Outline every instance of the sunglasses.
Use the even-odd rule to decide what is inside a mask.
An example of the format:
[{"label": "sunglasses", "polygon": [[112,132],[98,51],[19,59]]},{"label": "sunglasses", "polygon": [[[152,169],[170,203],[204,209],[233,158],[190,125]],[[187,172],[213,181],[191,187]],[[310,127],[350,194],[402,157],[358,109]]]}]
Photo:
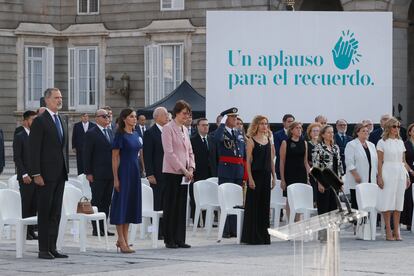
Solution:
[{"label": "sunglasses", "polygon": [[111,116],[107,115],[99,115],[95,117],[101,117],[105,119],[107,119]]},{"label": "sunglasses", "polygon": [[393,125],[392,128],[396,129],[396,128],[400,129],[400,126],[398,125]]}]

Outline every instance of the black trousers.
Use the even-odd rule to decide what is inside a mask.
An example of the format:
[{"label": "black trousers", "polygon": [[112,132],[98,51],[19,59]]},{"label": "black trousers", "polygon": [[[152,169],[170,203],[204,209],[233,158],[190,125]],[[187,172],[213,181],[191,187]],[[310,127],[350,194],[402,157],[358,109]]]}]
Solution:
[{"label": "black trousers", "polygon": [[36,185],[38,217],[38,235],[39,251],[44,252],[56,250],[56,244],[58,233],[61,214],[63,196],[65,181],[66,178],[63,172],[61,176],[57,181],[44,180],[45,184],[44,186],[40,186]]},{"label": "black trousers", "polygon": [[[154,184],[150,184],[150,186],[153,190],[153,195],[154,209],[155,211],[159,211],[163,210],[164,201],[165,185],[165,180],[160,177],[156,177],[157,184],[153,185]],[[159,224],[159,237],[160,239],[163,235],[163,218],[161,218]]]},{"label": "black trousers", "polygon": [[351,208],[356,209],[358,209],[358,206],[356,196],[356,190],[354,189],[350,189],[351,201]]},{"label": "black trousers", "polygon": [[[237,219],[236,215],[229,215],[227,217],[223,232],[223,235],[227,235],[236,236],[237,234]],[[219,185],[225,183],[232,183],[237,184],[241,186],[243,182],[242,178],[238,179],[232,179],[221,177],[219,177]]]},{"label": "black trousers", "polygon": [[[92,194],[92,202],[91,200],[92,205],[97,207],[99,212],[104,212],[108,219],[110,205],[111,203],[113,188],[113,179],[94,179],[94,182],[90,183]],[[96,225],[96,221],[93,221],[92,224],[94,233],[97,231]],[[100,220],[100,231],[104,231],[104,226],[102,220]]]},{"label": "black trousers", "polygon": [[337,209],[336,201],[334,192],[330,189],[325,189],[324,193],[320,193],[318,189],[317,194],[317,205],[318,215],[320,215]]},{"label": "black trousers", "polygon": [[[37,211],[36,192],[36,186],[33,180],[30,184],[26,184],[22,182],[19,182],[22,210],[22,218],[28,218],[26,217],[36,216]],[[27,229],[28,233],[32,233],[34,231],[34,227],[33,225],[29,225]]]},{"label": "black trousers", "polygon": [[83,158],[83,150],[81,147],[80,149],[76,149],[76,153],[77,169],[77,174],[79,175],[84,173]]},{"label": "black trousers", "polygon": [[185,224],[186,215],[187,185],[181,185],[183,175],[179,175],[175,174],[165,173],[166,184],[164,198],[163,222],[164,232],[163,230],[165,244],[181,244],[185,243],[186,229],[186,222]]}]

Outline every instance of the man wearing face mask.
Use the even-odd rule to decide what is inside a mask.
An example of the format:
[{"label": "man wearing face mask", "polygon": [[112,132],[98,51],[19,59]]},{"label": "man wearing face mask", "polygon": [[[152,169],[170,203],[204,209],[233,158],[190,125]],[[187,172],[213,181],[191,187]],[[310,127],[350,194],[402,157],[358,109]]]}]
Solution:
[{"label": "man wearing face mask", "polygon": [[[219,184],[226,183],[232,183],[242,185],[244,174],[245,146],[245,142],[243,136],[237,128],[236,129],[237,123],[238,109],[234,107],[224,111],[220,114],[222,117],[220,125],[215,132],[214,139],[217,144],[217,147],[219,159],[217,175],[219,179]],[[236,237],[237,232],[236,229],[236,217],[232,215],[227,219],[223,234],[224,238]]]}]

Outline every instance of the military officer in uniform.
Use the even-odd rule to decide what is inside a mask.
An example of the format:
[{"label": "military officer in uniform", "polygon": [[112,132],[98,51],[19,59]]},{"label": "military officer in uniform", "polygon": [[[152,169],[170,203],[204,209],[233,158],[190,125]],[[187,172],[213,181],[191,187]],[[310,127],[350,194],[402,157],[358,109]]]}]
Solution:
[{"label": "military officer in uniform", "polygon": [[[243,134],[236,128],[237,124],[237,116],[238,109],[234,107],[224,111],[220,114],[222,117],[220,125],[215,132],[213,138],[216,142],[219,159],[218,168],[218,174],[219,184],[226,183],[232,183],[242,185],[244,173],[245,151],[245,143]],[[223,238],[235,237],[237,233],[236,228],[236,217],[232,215],[227,217],[227,219],[223,234]]]}]

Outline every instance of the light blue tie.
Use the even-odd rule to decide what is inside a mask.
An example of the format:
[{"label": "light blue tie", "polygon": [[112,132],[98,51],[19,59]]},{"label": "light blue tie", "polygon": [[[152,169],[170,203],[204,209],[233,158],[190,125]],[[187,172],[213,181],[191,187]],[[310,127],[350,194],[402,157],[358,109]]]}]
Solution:
[{"label": "light blue tie", "polygon": [[54,116],[54,120],[57,130],[59,139],[62,144],[63,138],[62,127],[58,116],[57,114],[52,115]]},{"label": "light blue tie", "polygon": [[110,142],[110,138],[108,132],[108,131],[105,127],[103,130],[106,138],[108,141],[109,142]]}]

